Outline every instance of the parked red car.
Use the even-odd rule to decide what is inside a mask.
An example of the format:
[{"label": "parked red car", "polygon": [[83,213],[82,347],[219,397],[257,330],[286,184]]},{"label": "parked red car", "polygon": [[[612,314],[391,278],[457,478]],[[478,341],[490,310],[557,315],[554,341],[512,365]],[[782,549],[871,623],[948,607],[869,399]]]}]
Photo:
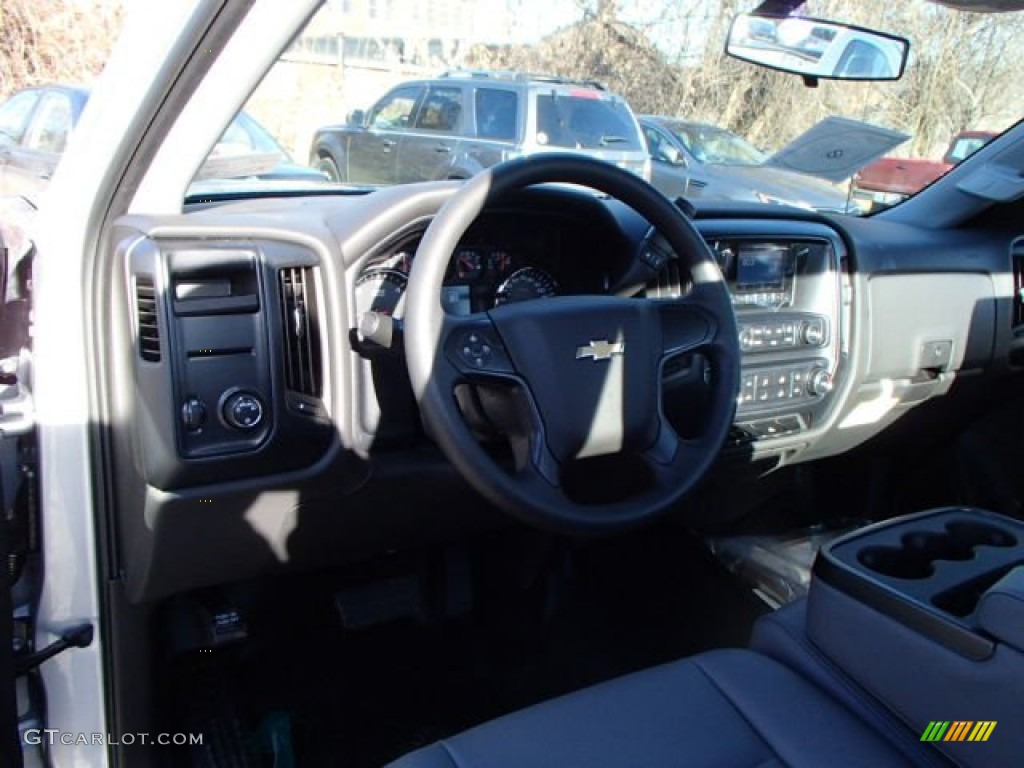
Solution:
[{"label": "parked red car", "polygon": [[964,131],[954,137],[941,161],[934,161],[922,158],[906,158],[884,157],[862,169],[855,180],[858,197],[875,205],[891,205],[917,192],[943,175],[960,162],[990,141],[997,134],[987,131]]}]

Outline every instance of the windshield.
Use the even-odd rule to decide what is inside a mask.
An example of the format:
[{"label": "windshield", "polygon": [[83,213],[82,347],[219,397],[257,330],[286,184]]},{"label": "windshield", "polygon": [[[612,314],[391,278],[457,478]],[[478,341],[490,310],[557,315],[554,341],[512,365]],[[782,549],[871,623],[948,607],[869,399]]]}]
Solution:
[{"label": "windshield", "polygon": [[[854,25],[841,28],[795,16],[774,25],[754,16],[744,17],[743,39],[749,50],[807,62],[850,77],[897,77],[902,63],[892,48],[865,33],[864,27],[910,39],[910,51],[902,76],[889,81],[807,81],[803,78],[729,57],[724,51],[734,16],[757,6],[712,0],[515,0],[426,0],[414,2],[327,0],[259,84],[197,173],[191,194],[249,194],[251,190],[361,188],[434,180],[463,179],[501,161],[554,149],[591,155],[637,173],[667,196],[778,203],[861,215],[894,204],[922,190],[1020,118],[1024,72],[1012,52],[1024,33],[1024,13],[966,13],[924,0],[808,0],[799,14]],[[124,0],[52,0],[49,22],[32,35],[38,50],[52,52],[31,66],[9,55],[2,63],[11,76],[0,79],[0,144],[22,146],[58,160],[82,105],[44,90],[64,83],[90,87],[114,41]],[[24,179],[3,178],[4,194],[35,195],[45,186],[45,178],[24,189]],[[639,115],[655,119],[639,131]]]},{"label": "windshield", "polygon": [[721,129],[704,125],[690,125],[677,123],[671,125],[671,130],[691,154],[700,161],[706,163],[729,165],[760,165],[767,159],[767,155],[739,136]]}]

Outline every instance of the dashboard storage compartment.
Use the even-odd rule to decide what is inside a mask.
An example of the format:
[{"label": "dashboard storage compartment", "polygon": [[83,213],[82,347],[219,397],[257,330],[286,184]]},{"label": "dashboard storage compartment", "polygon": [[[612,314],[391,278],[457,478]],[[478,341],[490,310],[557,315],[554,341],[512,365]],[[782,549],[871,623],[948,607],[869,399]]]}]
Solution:
[{"label": "dashboard storage compartment", "polygon": [[[932,720],[1010,721],[1020,710],[1020,691],[1024,689],[1024,542],[1024,522],[983,510],[957,507],[932,510],[861,528],[822,547],[817,558],[807,606],[807,635],[820,652],[901,719],[921,734]],[[933,745],[956,761],[972,765],[1004,765],[1012,755],[1024,755],[1024,732],[1009,727],[982,746],[953,742]]]}]

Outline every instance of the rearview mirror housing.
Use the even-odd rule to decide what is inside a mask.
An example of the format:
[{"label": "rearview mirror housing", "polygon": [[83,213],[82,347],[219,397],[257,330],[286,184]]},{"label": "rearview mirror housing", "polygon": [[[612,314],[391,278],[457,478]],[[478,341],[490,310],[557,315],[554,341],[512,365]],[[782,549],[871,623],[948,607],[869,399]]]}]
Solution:
[{"label": "rearview mirror housing", "polygon": [[726,45],[726,53],[735,58],[764,67],[803,76],[807,80],[825,79],[860,81],[891,81],[901,79],[905,68],[910,46],[908,39],[886,33],[833,21],[793,16],[782,17],[741,14],[733,19]]},{"label": "rearview mirror housing", "polygon": [[362,126],[365,120],[365,112],[360,109],[355,109],[350,112],[347,117],[347,123],[352,126]]}]

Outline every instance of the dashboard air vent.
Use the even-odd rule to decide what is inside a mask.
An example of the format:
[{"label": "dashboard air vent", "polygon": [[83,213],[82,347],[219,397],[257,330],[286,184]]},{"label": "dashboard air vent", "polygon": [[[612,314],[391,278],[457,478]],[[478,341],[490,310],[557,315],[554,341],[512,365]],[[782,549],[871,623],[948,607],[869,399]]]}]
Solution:
[{"label": "dashboard air vent", "polygon": [[159,362],[161,357],[157,302],[154,281],[151,276],[136,276],[135,284],[138,331],[138,344],[139,354],[142,359],[149,362]]},{"label": "dashboard air vent", "polygon": [[1024,240],[1016,241],[1011,250],[1011,256],[1014,286],[1012,321],[1015,328],[1024,327]]},{"label": "dashboard air vent", "polygon": [[285,358],[285,385],[287,390],[318,398],[322,396],[322,366],[319,328],[314,279],[314,269],[310,267],[283,268],[279,273],[279,283],[283,320],[283,342]]}]

